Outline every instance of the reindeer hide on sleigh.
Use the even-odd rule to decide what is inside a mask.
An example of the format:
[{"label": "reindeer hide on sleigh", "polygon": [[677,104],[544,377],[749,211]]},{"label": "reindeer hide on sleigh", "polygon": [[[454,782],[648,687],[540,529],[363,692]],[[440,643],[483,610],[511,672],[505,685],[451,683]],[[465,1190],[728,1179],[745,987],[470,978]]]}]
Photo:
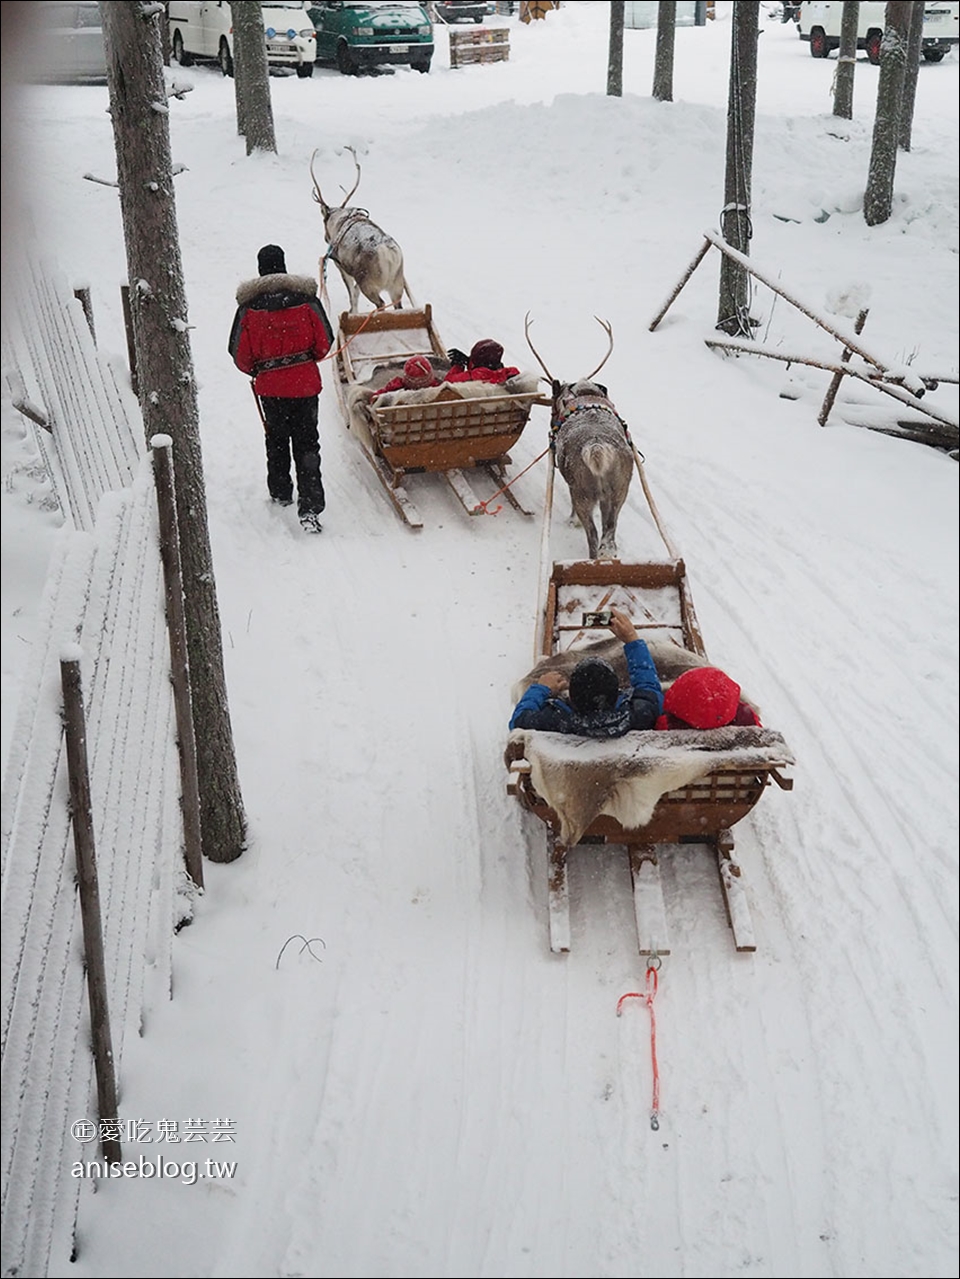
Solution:
[{"label": "reindeer hide on sleigh", "polygon": [[[533,786],[560,820],[559,838],[565,846],[573,847],[598,815],[612,816],[625,830],[637,830],[649,823],[660,796],[691,784],[722,766],[755,767],[787,763],[782,735],[759,727],[729,726],[716,729],[631,732],[615,740],[596,740],[555,733],[518,729],[510,733],[506,763],[522,754],[530,763]],[[609,638],[545,657],[512,689],[514,702],[548,670],[568,675],[583,657],[600,657],[612,663],[624,688],[630,684],[622,644],[615,638]],[[712,665],[705,657],[669,641],[648,641],[648,646],[664,690],[686,670]],[[744,695],[742,699],[759,712],[757,706]]]},{"label": "reindeer hide on sleigh", "polygon": [[778,766],[794,762],[779,733],[757,727],[729,726],[715,729],[631,732],[615,740],[596,740],[555,733],[516,729],[509,735],[507,762],[521,754],[530,763],[532,785],[560,820],[559,841],[568,848],[577,844],[593,820],[602,814],[612,817],[626,830],[639,830],[649,822],[662,795],[688,785],[727,765],[742,768]]}]

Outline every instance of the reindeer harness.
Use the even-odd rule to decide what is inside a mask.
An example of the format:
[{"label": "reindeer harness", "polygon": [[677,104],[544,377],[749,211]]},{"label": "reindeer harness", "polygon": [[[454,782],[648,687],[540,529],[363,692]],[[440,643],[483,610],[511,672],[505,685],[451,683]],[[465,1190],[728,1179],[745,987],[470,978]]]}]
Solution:
[{"label": "reindeer harness", "polygon": [[338,262],[336,255],[336,250],[348,231],[352,229],[358,221],[370,221],[369,211],[356,207],[344,212],[349,212],[351,216],[344,219],[335,239],[329,246],[324,258]]},{"label": "reindeer harness", "polygon": [[604,396],[584,395],[575,398],[562,408],[553,410],[550,427],[551,448],[555,448],[557,432],[573,417],[590,409],[599,408],[610,413],[621,425],[628,440],[630,439],[628,426],[619,414],[610,399]]}]

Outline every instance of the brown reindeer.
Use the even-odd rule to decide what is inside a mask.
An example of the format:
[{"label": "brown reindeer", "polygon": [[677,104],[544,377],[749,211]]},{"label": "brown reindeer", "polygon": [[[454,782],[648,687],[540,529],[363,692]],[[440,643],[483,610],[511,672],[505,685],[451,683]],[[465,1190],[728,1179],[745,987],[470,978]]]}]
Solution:
[{"label": "brown reindeer", "polygon": [[346,204],[360,184],[361,169],[353,147],[347,147],[353,156],[356,169],[356,181],[339,206],[331,206],[324,199],[314,172],[315,150],[310,163],[310,171],[314,186],[313,198],[320,206],[324,221],[325,238],[329,247],[326,255],[336,264],[349,294],[351,312],[356,312],[360,292],[377,308],[385,305],[382,295],[385,291],[396,308],[400,308],[403,293],[406,287],[402,252],[398,243],[371,220],[367,210]]},{"label": "brown reindeer", "polygon": [[[557,467],[569,487],[572,506],[571,519],[581,523],[587,538],[589,559],[617,558],[616,532],[619,513],[626,499],[634,467],[634,452],[624,424],[608,396],[606,387],[592,380],[605,364],[613,350],[613,336],[610,324],[597,320],[608,334],[609,346],[603,359],[587,378],[562,384],[551,375],[529,338],[529,315],[525,327],[528,345],[552,385],[552,438]],[[592,515],[599,506],[601,527],[599,534]]]}]

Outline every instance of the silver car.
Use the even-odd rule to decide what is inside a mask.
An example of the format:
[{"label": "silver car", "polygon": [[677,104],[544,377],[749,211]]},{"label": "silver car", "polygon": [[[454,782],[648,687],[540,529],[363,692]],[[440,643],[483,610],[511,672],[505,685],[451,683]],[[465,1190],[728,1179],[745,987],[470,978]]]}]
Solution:
[{"label": "silver car", "polygon": [[95,2],[75,3],[50,2],[43,1],[30,6],[26,24],[27,45],[20,76],[27,81],[61,83],[104,83],[108,77],[99,4]]}]

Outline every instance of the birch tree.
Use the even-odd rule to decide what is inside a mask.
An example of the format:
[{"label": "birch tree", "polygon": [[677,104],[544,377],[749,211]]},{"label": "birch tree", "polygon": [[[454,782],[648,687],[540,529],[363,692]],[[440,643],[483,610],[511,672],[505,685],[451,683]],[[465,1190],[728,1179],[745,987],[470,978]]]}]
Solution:
[{"label": "birch tree", "polygon": [[167,101],[163,71],[161,5],[125,0],[102,5],[110,100],[142,414],[147,441],[157,434],[168,434],[174,441],[173,452],[200,791],[203,852],[214,861],[227,862],[239,856],[244,846],[245,826],[225,684],[220,623],[208,529],[196,389],[187,318],[187,307],[176,216]]}]

